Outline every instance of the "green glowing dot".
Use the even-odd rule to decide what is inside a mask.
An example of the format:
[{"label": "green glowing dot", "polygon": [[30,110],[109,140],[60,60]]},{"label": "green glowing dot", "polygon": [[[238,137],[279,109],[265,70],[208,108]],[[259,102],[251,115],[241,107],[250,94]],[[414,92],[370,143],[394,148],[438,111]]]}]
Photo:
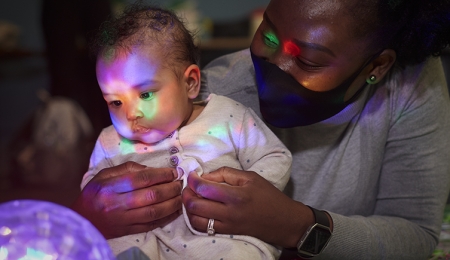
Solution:
[{"label": "green glowing dot", "polygon": [[264,43],[268,46],[272,48],[274,48],[278,47],[280,43],[278,39],[275,34],[271,33],[265,33],[264,36]]}]

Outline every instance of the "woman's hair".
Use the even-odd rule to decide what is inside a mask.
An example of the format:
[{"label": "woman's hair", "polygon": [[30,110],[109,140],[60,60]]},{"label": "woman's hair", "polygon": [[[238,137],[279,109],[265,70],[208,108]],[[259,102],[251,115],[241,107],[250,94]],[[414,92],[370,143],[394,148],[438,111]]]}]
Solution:
[{"label": "woman's hair", "polygon": [[143,3],[138,1],[133,4],[127,6],[121,15],[116,17],[112,17],[103,23],[94,37],[91,41],[90,48],[91,53],[95,58],[99,55],[104,54],[111,48],[119,48],[130,51],[131,47],[137,45],[155,45],[170,64],[175,64],[172,62],[185,62],[198,65],[200,56],[198,47],[194,44],[194,35],[185,26],[183,22],[174,12],[154,6],[141,4]]},{"label": "woman's hair", "polygon": [[363,37],[367,36],[371,37],[372,43],[371,49],[374,51],[387,48],[395,50],[397,55],[397,61],[400,66],[413,65],[421,62],[431,55],[438,56],[450,44],[450,0],[357,0],[354,4],[350,11],[355,18],[356,30],[357,36]]}]

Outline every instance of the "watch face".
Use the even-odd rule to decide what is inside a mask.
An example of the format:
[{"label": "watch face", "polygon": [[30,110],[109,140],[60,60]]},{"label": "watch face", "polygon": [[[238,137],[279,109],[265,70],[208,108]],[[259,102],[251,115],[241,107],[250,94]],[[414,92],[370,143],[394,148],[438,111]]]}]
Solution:
[{"label": "watch face", "polygon": [[310,231],[309,233],[303,242],[300,248],[301,251],[305,251],[313,256],[319,254],[326,245],[328,242],[331,235],[331,233],[329,229],[320,225],[316,224]]}]

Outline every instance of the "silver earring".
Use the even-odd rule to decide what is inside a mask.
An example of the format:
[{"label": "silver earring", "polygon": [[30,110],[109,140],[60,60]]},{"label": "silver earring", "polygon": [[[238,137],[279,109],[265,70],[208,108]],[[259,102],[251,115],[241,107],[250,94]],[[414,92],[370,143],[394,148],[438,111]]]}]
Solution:
[{"label": "silver earring", "polygon": [[375,84],[376,80],[376,76],[374,75],[370,75],[368,79],[365,81],[369,84]]}]

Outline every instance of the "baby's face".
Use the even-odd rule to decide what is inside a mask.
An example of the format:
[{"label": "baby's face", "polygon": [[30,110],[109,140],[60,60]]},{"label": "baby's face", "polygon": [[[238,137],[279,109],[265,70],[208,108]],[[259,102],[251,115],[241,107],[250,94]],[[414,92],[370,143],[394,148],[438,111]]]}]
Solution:
[{"label": "baby's face", "polygon": [[[128,139],[150,144],[160,141],[176,129],[189,118],[191,109],[185,83],[182,78],[175,75],[174,70],[162,65],[164,61],[153,47],[146,46],[134,47],[131,52],[120,52],[111,59],[106,56],[98,57],[96,69],[98,82],[109,109],[112,122],[119,134]],[[183,75],[183,68],[180,67],[180,75]]]}]

